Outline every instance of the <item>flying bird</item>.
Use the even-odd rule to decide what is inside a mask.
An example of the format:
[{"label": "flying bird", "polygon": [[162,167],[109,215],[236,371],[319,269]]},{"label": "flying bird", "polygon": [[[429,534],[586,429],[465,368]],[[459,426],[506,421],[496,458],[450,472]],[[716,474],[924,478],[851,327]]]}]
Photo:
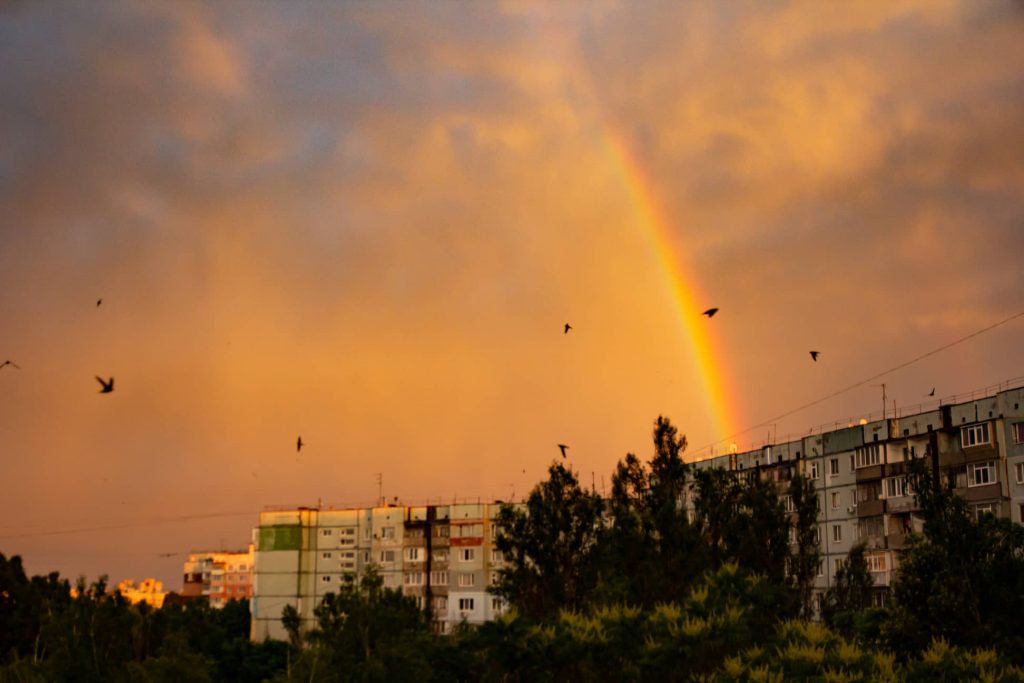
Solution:
[{"label": "flying bird", "polygon": [[820,353],[819,351],[812,351],[814,350],[810,351],[809,352],[812,358],[812,360],[816,362]]},{"label": "flying bird", "polygon": [[10,360],[6,360],[1,364],[0,365],[0,369],[2,369],[7,366],[10,366],[16,369],[20,370],[20,366],[14,363]]},{"label": "flying bird", "polygon": [[935,388],[933,387],[927,396],[932,397],[935,395]]},{"label": "flying bird", "polygon": [[560,449],[563,459],[566,458],[566,450],[570,447],[564,444],[558,444],[558,448]]},{"label": "flying bird", "polygon": [[296,443],[297,448],[297,452],[300,452],[304,444],[302,439],[301,436],[299,436]]},{"label": "flying bird", "polygon": [[107,382],[98,376],[96,376],[96,380],[101,384],[102,388],[99,393],[112,393],[114,389],[114,379],[112,376]]},{"label": "flying bird", "polygon": [[564,328],[564,334],[566,334],[572,329],[573,329],[571,325],[569,323],[565,323]]},{"label": "flying bird", "polygon": [[100,298],[96,301],[96,307],[98,307],[102,304],[103,300],[104,299]]},{"label": "flying bird", "polygon": [[720,309],[716,307],[712,307],[704,311],[703,314],[710,318],[714,316],[719,310]]}]

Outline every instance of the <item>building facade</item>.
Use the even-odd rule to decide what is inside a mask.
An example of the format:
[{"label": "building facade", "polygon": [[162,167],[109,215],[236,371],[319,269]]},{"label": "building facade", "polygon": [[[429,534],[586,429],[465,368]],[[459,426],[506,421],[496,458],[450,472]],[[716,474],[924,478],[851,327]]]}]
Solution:
[{"label": "building facade", "polygon": [[314,625],[314,608],[326,594],[363,575],[367,567],[374,564],[386,587],[401,590],[423,608],[429,607],[435,629],[443,634],[460,622],[479,623],[492,619],[504,609],[500,599],[487,593],[503,560],[494,545],[497,527],[493,521],[500,508],[500,504],[462,504],[419,506],[387,506],[341,510],[306,508],[262,512],[254,534],[255,556],[254,595],[251,603],[253,640],[287,638],[281,622],[282,610],[289,604],[297,610],[306,629]]},{"label": "building facade", "polygon": [[253,595],[254,555],[254,548],[251,543],[246,551],[198,551],[190,553],[184,564],[184,573],[182,597],[189,599],[206,597],[212,607],[221,608],[230,600],[251,599]]}]

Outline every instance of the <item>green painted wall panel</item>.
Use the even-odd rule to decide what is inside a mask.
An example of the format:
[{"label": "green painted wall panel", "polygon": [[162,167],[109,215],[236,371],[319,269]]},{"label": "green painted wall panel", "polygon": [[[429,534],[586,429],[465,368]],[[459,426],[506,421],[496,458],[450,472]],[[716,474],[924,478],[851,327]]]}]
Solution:
[{"label": "green painted wall panel", "polygon": [[286,550],[299,550],[301,546],[301,526],[297,525],[291,525],[289,526],[281,526],[261,527],[259,530],[259,551]]}]

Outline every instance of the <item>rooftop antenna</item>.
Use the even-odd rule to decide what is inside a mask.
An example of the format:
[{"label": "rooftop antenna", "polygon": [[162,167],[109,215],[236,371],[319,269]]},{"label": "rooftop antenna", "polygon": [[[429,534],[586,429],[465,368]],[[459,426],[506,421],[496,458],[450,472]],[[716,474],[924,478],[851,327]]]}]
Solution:
[{"label": "rooftop antenna", "polygon": [[383,478],[382,473],[377,473],[376,476],[378,487],[378,505],[384,505],[384,499],[382,491],[383,483]]},{"label": "rooftop antenna", "polygon": [[879,385],[870,385],[876,387],[881,387],[883,408],[882,417],[883,422],[886,418],[887,402],[886,387],[886,383],[882,383]]}]

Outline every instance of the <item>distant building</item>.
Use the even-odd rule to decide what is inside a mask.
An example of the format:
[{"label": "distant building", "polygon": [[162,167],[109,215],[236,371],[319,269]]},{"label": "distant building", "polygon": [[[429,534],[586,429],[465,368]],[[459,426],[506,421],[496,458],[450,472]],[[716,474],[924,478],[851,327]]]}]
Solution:
[{"label": "distant building", "polygon": [[182,597],[186,599],[207,598],[211,606],[218,608],[222,607],[230,600],[252,598],[254,563],[254,549],[251,543],[246,551],[199,551],[190,553],[184,564],[184,573]]},{"label": "distant building", "polygon": [[118,592],[133,604],[146,603],[155,608],[161,608],[167,595],[163,590],[162,582],[156,580],[151,578],[146,578],[137,586],[132,578],[121,581],[118,585]]},{"label": "distant building", "polygon": [[501,599],[487,593],[503,560],[494,546],[497,528],[493,520],[501,505],[479,503],[423,506],[392,506],[338,510],[305,508],[263,512],[254,533],[256,570],[252,603],[252,638],[257,641],[287,638],[280,619],[284,606],[291,605],[298,610],[305,628],[313,627],[313,609],[327,593],[336,592],[346,579],[359,578],[370,564],[376,566],[386,585],[416,599],[421,608],[429,605],[435,630],[444,633],[462,621],[478,624],[491,619],[505,609]]}]

